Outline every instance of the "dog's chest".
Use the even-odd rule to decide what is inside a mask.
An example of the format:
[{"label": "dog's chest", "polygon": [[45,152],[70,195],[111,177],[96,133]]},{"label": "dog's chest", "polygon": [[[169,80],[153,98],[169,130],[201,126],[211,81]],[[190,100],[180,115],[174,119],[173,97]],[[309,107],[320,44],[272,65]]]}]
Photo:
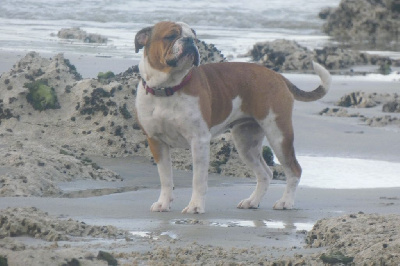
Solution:
[{"label": "dog's chest", "polygon": [[148,137],[156,138],[164,142],[173,147],[180,147],[185,148],[189,147],[191,139],[196,136],[203,134],[208,134],[208,128],[203,118],[199,109],[198,98],[184,94],[176,95],[169,97],[155,97],[139,91],[136,100],[136,107],[139,120]]}]

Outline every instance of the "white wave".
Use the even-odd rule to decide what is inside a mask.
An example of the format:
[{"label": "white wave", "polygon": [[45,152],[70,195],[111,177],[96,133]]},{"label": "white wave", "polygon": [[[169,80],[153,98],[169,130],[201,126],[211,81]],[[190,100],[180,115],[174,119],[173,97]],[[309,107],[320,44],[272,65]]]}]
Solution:
[{"label": "white wave", "polygon": [[301,186],[320,188],[347,189],[383,188],[400,187],[400,163],[381,161],[360,159],[348,158],[325,157],[298,156],[298,160],[303,169],[303,173],[300,183]]},{"label": "white wave", "polygon": [[[306,44],[322,46],[322,42],[326,42],[326,37],[320,29],[323,22],[317,15],[320,10],[327,6],[337,6],[341,0],[329,0],[325,1],[305,0],[272,1],[256,0],[250,2],[221,0],[192,1],[186,0],[152,0],[146,1],[124,0],[107,1],[99,0],[59,0],[55,1],[39,0],[2,0],[0,11],[0,50],[8,50],[49,52],[53,53],[64,52],[87,54],[105,54],[115,57],[126,57],[139,58],[133,52],[133,40],[136,32],[142,28],[162,20],[183,21],[192,26],[199,33],[199,38],[209,43],[214,43],[225,55],[235,57],[248,51],[254,43],[262,41],[269,41],[279,38],[297,39],[302,45]],[[60,40],[56,37],[52,38],[60,28],[80,27],[87,32],[100,34],[108,38],[109,42],[105,45],[88,45],[80,42]]]}]

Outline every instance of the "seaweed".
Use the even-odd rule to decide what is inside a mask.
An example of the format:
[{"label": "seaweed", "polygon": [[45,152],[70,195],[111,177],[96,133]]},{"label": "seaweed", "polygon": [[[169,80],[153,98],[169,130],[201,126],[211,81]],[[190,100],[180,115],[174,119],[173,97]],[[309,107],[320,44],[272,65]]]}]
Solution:
[{"label": "seaweed", "polygon": [[268,166],[274,166],[275,164],[274,160],[274,156],[271,148],[267,146],[264,146],[262,151],[262,155],[264,159]]},{"label": "seaweed", "polygon": [[108,71],[104,73],[103,72],[99,72],[97,76],[98,80],[102,81],[103,80],[107,80],[115,77],[115,75],[112,71]]},{"label": "seaweed", "polygon": [[128,119],[132,118],[132,116],[128,109],[127,110],[127,106],[125,102],[123,106],[119,108],[121,114],[123,115],[124,119]]},{"label": "seaweed", "polygon": [[109,265],[118,265],[118,262],[110,253],[103,251],[100,250],[98,254],[97,259],[106,261],[108,264]]},{"label": "seaweed", "polygon": [[69,72],[74,75],[75,80],[82,80],[82,77],[80,73],[78,73],[76,68],[73,64],[72,65],[68,59],[64,59],[64,63],[66,64],[69,69]]},{"label": "seaweed", "polygon": [[27,100],[33,107],[36,110],[42,111],[48,109],[57,109],[61,108],[57,98],[56,92],[55,92],[54,88],[49,86],[47,79],[42,79],[29,83],[24,83],[24,87],[29,89],[29,92],[26,97]]},{"label": "seaweed", "polygon": [[0,124],[1,126],[1,121],[4,119],[9,119],[15,116],[13,114],[11,110],[12,109],[3,109],[3,101],[4,100],[0,99]]},{"label": "seaweed", "polygon": [[0,255],[0,266],[8,266],[8,261],[7,257],[6,257],[2,255]]},{"label": "seaweed", "polygon": [[355,257],[351,257],[345,256],[342,252],[338,251],[336,251],[329,254],[327,254],[323,253],[320,257],[320,258],[324,263],[331,264],[335,264],[340,263],[345,264],[345,265],[353,262],[354,258]]},{"label": "seaweed", "polygon": [[392,71],[391,66],[391,62],[386,61],[382,63],[379,68],[379,73],[383,75],[389,75]]},{"label": "seaweed", "polygon": [[[79,112],[83,115],[92,115],[99,111],[103,113],[104,117],[108,115],[110,111],[108,107],[113,105],[111,101],[105,103],[103,98],[108,98],[113,96],[112,92],[107,91],[102,88],[95,88],[91,94],[91,97],[87,96],[84,97],[84,104],[83,109]],[[80,105],[75,108],[80,109]]]}]

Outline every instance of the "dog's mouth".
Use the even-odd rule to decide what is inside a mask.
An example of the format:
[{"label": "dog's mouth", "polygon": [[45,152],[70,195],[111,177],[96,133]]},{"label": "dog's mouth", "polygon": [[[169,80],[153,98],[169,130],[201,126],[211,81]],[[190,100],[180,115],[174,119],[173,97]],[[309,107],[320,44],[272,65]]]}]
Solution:
[{"label": "dog's mouth", "polygon": [[171,66],[172,67],[177,67],[179,62],[183,60],[194,63],[193,64],[193,65],[198,66],[200,62],[200,57],[198,49],[193,40],[189,41],[187,41],[183,44],[179,50],[171,59],[167,59],[166,61],[167,65]]}]

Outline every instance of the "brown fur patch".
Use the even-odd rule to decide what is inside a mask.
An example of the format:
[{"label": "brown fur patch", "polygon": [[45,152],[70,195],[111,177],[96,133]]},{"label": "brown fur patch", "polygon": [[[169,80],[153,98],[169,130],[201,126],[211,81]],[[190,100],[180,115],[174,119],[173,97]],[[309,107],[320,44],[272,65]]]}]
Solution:
[{"label": "brown fur patch", "polygon": [[154,138],[147,138],[150,150],[152,152],[154,160],[157,164],[161,159],[161,153],[160,146],[158,141],[153,139]]},{"label": "brown fur patch", "polygon": [[243,112],[256,119],[261,120],[265,118],[271,109],[276,113],[283,112],[288,108],[291,109],[293,97],[288,89],[284,80],[281,75],[262,66],[249,63],[217,63],[202,65],[193,70],[192,79],[182,92],[200,97],[200,109],[205,120],[210,128],[221,123],[228,117],[232,110],[232,100],[238,96],[242,99],[242,104],[241,108]]}]

